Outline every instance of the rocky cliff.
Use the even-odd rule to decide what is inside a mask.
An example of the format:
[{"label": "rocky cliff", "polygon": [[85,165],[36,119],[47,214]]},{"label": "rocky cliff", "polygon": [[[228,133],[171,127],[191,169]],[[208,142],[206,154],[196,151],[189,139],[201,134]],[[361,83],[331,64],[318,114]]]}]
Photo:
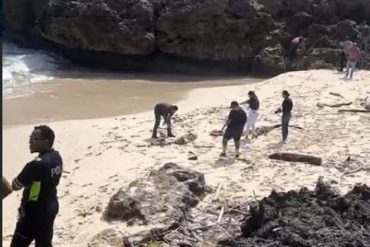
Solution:
[{"label": "rocky cliff", "polygon": [[[6,35],[31,46],[40,45],[55,50],[75,61],[117,69],[132,70],[177,71],[181,72],[223,70],[221,71],[268,72],[277,73],[285,70],[283,55],[292,37],[302,34],[306,39],[305,46],[298,51],[298,58],[291,69],[326,68],[337,64],[340,53],[338,45],[341,40],[350,39],[356,41],[359,36],[358,25],[364,20],[370,23],[370,0],[190,0],[4,0],[4,18]],[[359,66],[370,69],[370,59],[366,57]],[[35,28],[34,22],[40,23]]]}]

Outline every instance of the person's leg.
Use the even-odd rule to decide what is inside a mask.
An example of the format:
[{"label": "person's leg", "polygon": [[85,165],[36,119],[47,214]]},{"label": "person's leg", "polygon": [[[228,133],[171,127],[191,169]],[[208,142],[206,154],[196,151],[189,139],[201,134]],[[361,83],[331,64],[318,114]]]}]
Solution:
[{"label": "person's leg", "polygon": [[353,74],[356,66],[356,62],[355,61],[351,61],[350,64],[351,69],[350,76],[351,80],[353,78]]},{"label": "person's leg", "polygon": [[34,238],[34,231],[35,225],[29,217],[21,216],[21,214],[20,213],[19,219],[16,225],[16,228],[14,232],[10,247],[27,247],[30,245]]},{"label": "person's leg", "polygon": [[283,141],[287,141],[286,140],[288,136],[288,130],[290,118],[290,115],[287,114],[282,116],[282,135]]},{"label": "person's leg", "polygon": [[160,124],[161,117],[159,113],[156,110],[155,113],[155,124],[153,128],[152,137],[153,138],[157,138],[157,130]]},{"label": "person's leg", "polygon": [[176,137],[172,134],[171,119],[168,119],[167,122],[167,136],[170,137]]},{"label": "person's leg", "polygon": [[370,37],[365,37],[364,47],[364,51],[365,55],[368,53],[368,49],[369,45]]},{"label": "person's leg", "polygon": [[249,134],[252,127],[252,121],[251,123],[252,113],[253,115],[252,110],[249,110],[247,116],[246,131],[246,139],[248,139]]},{"label": "person's leg", "polygon": [[346,57],[344,52],[342,52],[340,56],[340,64],[339,71],[342,72],[343,72],[344,66],[345,68],[345,63]]},{"label": "person's leg", "polygon": [[222,144],[222,151],[221,156],[226,156],[227,145],[229,140],[231,139],[231,134],[230,129],[226,129],[226,130],[223,137]]},{"label": "person's leg", "polygon": [[49,212],[43,217],[40,220],[40,226],[35,235],[35,247],[52,247],[53,232],[54,222],[55,219],[59,209],[59,206],[57,201],[56,201],[52,203],[48,209]]},{"label": "person's leg", "polygon": [[349,74],[350,66],[350,61],[347,60],[346,67],[346,71],[345,78],[347,78]]},{"label": "person's leg", "polygon": [[255,127],[257,119],[258,119],[258,115],[259,115],[258,111],[253,111],[252,121],[251,125],[252,135],[254,137],[256,137],[256,127]]},{"label": "person's leg", "polygon": [[234,130],[233,137],[235,145],[235,157],[238,158],[239,158],[240,142],[241,137],[242,133],[242,130]]}]

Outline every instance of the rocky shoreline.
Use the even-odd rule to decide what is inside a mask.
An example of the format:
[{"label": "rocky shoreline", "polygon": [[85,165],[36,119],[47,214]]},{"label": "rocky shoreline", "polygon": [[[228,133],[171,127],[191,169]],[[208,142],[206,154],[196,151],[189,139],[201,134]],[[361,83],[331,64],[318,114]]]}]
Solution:
[{"label": "rocky shoreline", "polygon": [[[337,181],[324,182],[322,178],[318,180],[314,191],[302,187],[299,191],[293,190],[279,193],[273,190],[269,196],[259,200],[229,201],[227,205],[218,199],[220,188],[211,189],[207,186],[203,174],[184,168],[173,163],[167,163],[157,171],[151,171],[148,177],[132,181],[126,189],[121,188],[117,193],[112,196],[103,217],[107,220],[117,220],[130,226],[138,224],[144,225],[149,229],[129,236],[113,231],[104,231],[93,237],[88,246],[91,247],[104,245],[130,247],[160,246],[165,247],[177,246],[188,247],[201,246],[238,247],[257,246],[261,247],[278,246],[300,246],[304,247],[317,246],[370,246],[370,188],[366,185],[358,184],[343,197],[330,186]],[[208,194],[214,197],[213,203],[201,208],[195,208],[200,200]]]},{"label": "rocky shoreline", "polygon": [[[5,0],[4,5],[5,36],[25,45],[54,51],[75,62],[92,66],[100,66],[111,69],[122,70],[193,73],[215,73],[219,72],[242,73],[270,73],[275,74],[285,71],[284,55],[291,38],[297,35],[302,35],[306,38],[305,47],[298,51],[298,59],[293,63],[292,70],[330,68],[337,66],[340,54],[339,42],[347,39],[358,41],[359,34],[358,25],[363,21],[370,22],[370,2],[366,0],[327,0],[323,1],[309,0],[204,0],[200,1],[180,0],[167,1],[161,0],[133,0],[129,1],[107,0],[78,1],[20,0]],[[370,56],[361,60],[359,68],[370,69]],[[36,28],[33,24],[39,19],[39,24]]]}]

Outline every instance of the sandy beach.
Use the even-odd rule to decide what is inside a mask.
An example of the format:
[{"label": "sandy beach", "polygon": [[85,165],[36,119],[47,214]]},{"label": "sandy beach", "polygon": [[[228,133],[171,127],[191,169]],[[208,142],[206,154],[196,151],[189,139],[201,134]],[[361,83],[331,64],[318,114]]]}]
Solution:
[{"label": "sandy beach", "polygon": [[[196,141],[183,145],[177,145],[171,142],[164,146],[153,145],[149,139],[153,125],[153,114],[150,110],[156,98],[146,98],[140,107],[133,106],[127,110],[123,106],[136,99],[119,99],[120,105],[116,101],[120,94],[116,87],[110,86],[101,94],[112,95],[112,101],[99,100],[99,94],[84,90],[85,96],[89,95],[92,103],[69,114],[67,110],[83,103],[76,100],[57,101],[68,96],[56,94],[55,103],[22,118],[14,119],[10,117],[12,111],[20,111],[22,104],[27,106],[26,101],[14,105],[11,99],[5,100],[4,123],[9,125],[3,131],[3,173],[10,181],[34,155],[28,154],[28,138],[34,124],[45,121],[55,130],[56,136],[55,148],[63,155],[65,172],[58,188],[60,208],[54,227],[54,246],[109,246],[122,246],[114,243],[114,235],[109,243],[97,243],[92,240],[95,235],[107,229],[116,229],[124,233],[134,233],[146,227],[128,227],[120,222],[108,223],[101,220],[102,213],[112,195],[121,187],[159,167],[168,162],[173,162],[205,174],[207,184],[215,188],[222,182],[223,188],[220,196],[224,201],[242,197],[253,199],[253,191],[258,198],[269,195],[271,190],[284,191],[304,187],[313,188],[319,176],[323,176],[327,180],[336,180],[335,187],[344,194],[356,183],[370,183],[370,168],[367,162],[370,158],[370,113],[338,113],[338,109],[363,109],[361,104],[366,97],[370,97],[370,71],[358,71],[351,82],[343,80],[343,74],[328,70],[312,70],[286,73],[259,83],[250,84],[250,79],[212,80],[215,84],[210,88],[182,86],[174,85],[165,98],[179,106],[179,110],[174,120],[174,134],[178,137],[190,132],[197,135]],[[241,159],[234,160],[233,143],[229,142],[229,159],[219,159],[221,148],[221,137],[214,138],[209,135],[210,131],[220,129],[228,113],[231,100],[245,101],[248,90],[255,90],[261,102],[261,113],[256,126],[270,126],[280,122],[280,115],[273,113],[282,103],[281,93],[282,89],[288,89],[294,102],[292,124],[300,126],[303,130],[291,129],[287,145],[280,144],[280,128],[247,143],[243,143]],[[8,247],[15,227],[18,206],[20,202],[21,192],[15,192],[3,201],[3,244]],[[324,160],[321,166],[272,160],[267,156],[277,151],[297,152],[319,156]],[[353,104],[337,108],[316,106],[319,104],[349,103]],[[71,87],[60,92],[76,93],[76,86],[67,85],[61,81],[62,87]],[[71,120],[55,121],[65,113],[70,120],[79,116],[84,120]],[[188,161],[189,151],[199,156],[197,161]],[[52,110],[63,111],[46,117],[41,112]],[[202,207],[212,200],[207,197],[197,207]],[[161,94],[160,86],[152,86],[155,94]],[[93,111],[109,113],[92,115]],[[38,98],[38,105],[47,94]],[[132,87],[133,98],[137,89]],[[115,106],[107,110],[106,105]],[[351,155],[351,162],[345,161]],[[359,167],[365,168],[353,173]],[[65,109],[61,106],[68,102]],[[94,82],[88,86],[94,88]],[[129,114],[136,111],[141,113]]]}]

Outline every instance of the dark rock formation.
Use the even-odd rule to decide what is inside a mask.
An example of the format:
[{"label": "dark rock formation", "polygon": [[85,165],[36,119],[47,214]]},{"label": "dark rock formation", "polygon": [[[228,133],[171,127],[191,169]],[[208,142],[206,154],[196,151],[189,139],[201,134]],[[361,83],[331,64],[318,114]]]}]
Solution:
[{"label": "dark rock formation", "polygon": [[[52,51],[59,52],[73,61],[115,69],[178,72],[209,72],[213,71],[278,73],[287,69],[283,58],[291,38],[297,35],[306,36],[305,49],[299,52],[298,59],[292,63],[291,69],[326,68],[336,65],[340,52],[338,45],[341,40],[350,39],[354,41],[358,39],[357,25],[364,20],[370,23],[370,1],[366,0],[208,0],[52,0],[4,0],[4,23],[7,36],[28,46],[48,47]],[[366,58],[360,63],[360,67],[370,69],[370,59]]]},{"label": "dark rock formation", "polygon": [[123,220],[133,224],[136,222],[140,224],[163,225],[170,229],[178,227],[185,218],[190,209],[195,206],[206,192],[206,186],[203,174],[182,168],[173,163],[167,163],[160,170],[151,172],[147,178],[139,179],[133,182],[126,188],[121,188],[116,194],[112,196],[103,217],[108,221],[117,220]]},{"label": "dark rock formation", "polygon": [[340,247],[349,246],[370,246],[370,188],[365,185],[356,185],[352,191],[348,192],[345,196],[341,196],[334,192],[329,185],[319,180],[315,190],[310,192],[306,187],[297,192],[292,190],[286,193],[278,193],[273,191],[270,196],[263,199],[250,207],[250,215],[243,223],[241,227],[242,236],[232,239],[223,240],[219,242],[218,246],[222,247],[231,246],[238,246],[242,247],[253,246],[263,247],[272,246],[276,247],[291,246],[305,246],[309,247],[314,246]]}]

